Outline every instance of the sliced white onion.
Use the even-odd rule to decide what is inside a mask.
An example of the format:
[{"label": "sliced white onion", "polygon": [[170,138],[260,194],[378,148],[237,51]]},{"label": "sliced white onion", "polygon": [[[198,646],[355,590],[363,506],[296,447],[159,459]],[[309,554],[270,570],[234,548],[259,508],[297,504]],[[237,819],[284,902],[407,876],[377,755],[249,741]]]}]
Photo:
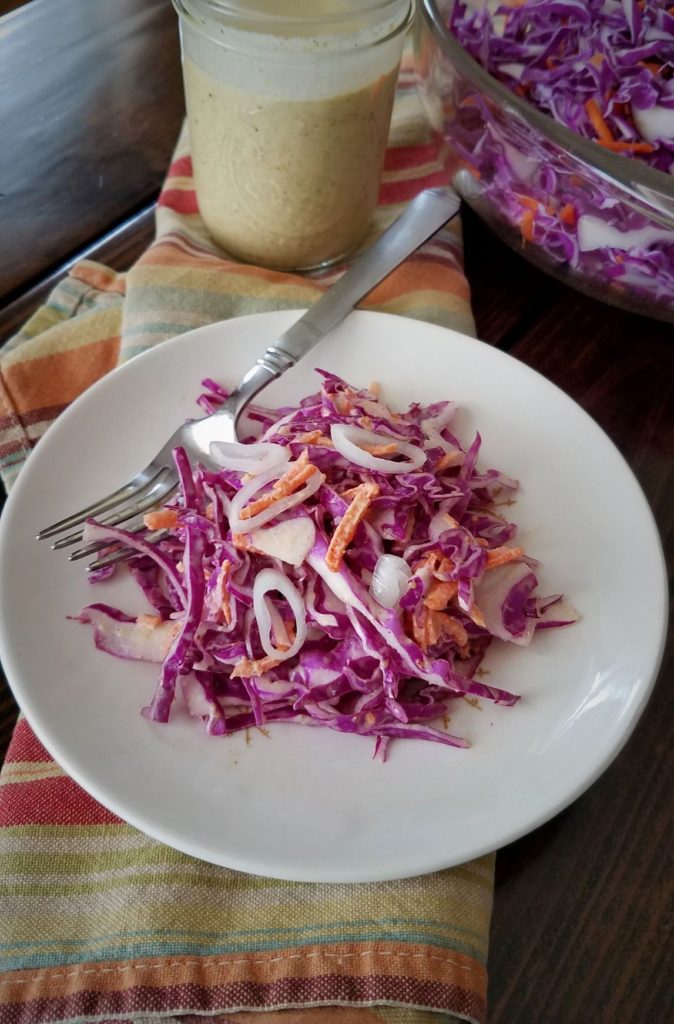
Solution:
[{"label": "sliced white onion", "polygon": [[442,437],[441,432],[450,422],[454,416],[456,411],[456,405],[452,402],[448,402],[445,408],[436,416],[427,418],[421,421],[421,429],[428,439],[424,446],[425,448],[434,447],[441,447],[445,453],[456,450],[455,446]]},{"label": "sliced white onion", "polygon": [[518,62],[507,62],[499,65],[499,70],[517,79],[520,79],[525,69],[525,65]]},{"label": "sliced white onion", "polygon": [[[522,181],[531,182],[536,172],[540,166],[540,159],[526,155],[515,147],[503,141],[502,144],[507,158],[510,165],[517,176]],[[501,70],[505,70],[504,65]]]},{"label": "sliced white onion", "polygon": [[651,108],[640,110],[632,105],[632,115],[639,132],[647,142],[655,143],[658,139],[671,140],[674,136],[674,109],[656,105]]},{"label": "sliced white onion", "polygon": [[437,541],[441,534],[447,530],[456,528],[459,524],[448,512],[440,511],[433,516],[429,523],[428,531],[429,539],[434,542]]},{"label": "sliced white onion", "polygon": [[200,717],[206,717],[210,715],[213,709],[205,695],[203,688],[193,674],[181,677],[181,686],[188,712],[191,716]]},{"label": "sliced white onion", "polygon": [[[331,438],[337,451],[350,462],[371,470],[391,474],[403,473],[420,468],[426,460],[425,452],[417,446],[394,437],[383,435],[349,424],[338,423],[331,426]],[[405,462],[394,462],[387,458],[377,457],[364,450],[360,445],[364,444],[375,445],[393,444],[397,445],[395,454],[407,457]]]},{"label": "sliced white onion", "polygon": [[97,647],[119,658],[159,663],[164,661],[171,644],[180,628],[179,623],[171,620],[155,622],[153,616],[138,616],[137,620],[125,621],[114,618],[102,609],[91,606],[84,609],[77,618],[79,622],[90,624],[94,630],[95,642]]},{"label": "sliced white onion", "polygon": [[408,582],[412,574],[411,568],[403,558],[394,555],[386,554],[379,557],[375,567],[370,588],[371,595],[384,607],[391,608],[397,606],[407,587]]},{"label": "sliced white onion", "polygon": [[[264,569],[256,575],[253,587],[253,605],[263,649],[268,656],[279,661],[286,660],[295,656],[303,646],[306,636],[306,610],[302,596],[294,585],[281,571],[273,569]],[[272,619],[266,596],[271,591],[279,591],[289,604],[295,618],[296,635],[292,645],[284,652],[273,646],[271,639]]]},{"label": "sliced white onion", "polygon": [[256,476],[270,469],[286,464],[290,459],[291,453],[288,447],[271,443],[255,443],[247,444],[236,442],[226,442],[216,441],[211,443],[209,450],[212,458],[223,468]]},{"label": "sliced white onion", "polygon": [[330,590],[325,591],[325,596],[324,603],[327,610],[321,613],[316,606],[316,594],[315,581],[311,576],[307,582],[305,602],[310,617],[316,624],[324,629],[337,626],[337,620],[336,615],[331,613],[333,611],[340,614],[345,614],[345,607],[342,602],[338,600]]},{"label": "sliced white onion", "polygon": [[229,516],[230,528],[237,533],[250,533],[269,522],[281,513],[295,506],[317,491],[325,479],[324,475],[317,470],[307,481],[303,488],[292,494],[277,501],[267,508],[248,519],[241,519],[240,514],[254,495],[266,485],[276,480],[282,475],[283,468],[278,466],[254,477],[243,486],[232,499]]},{"label": "sliced white onion", "polygon": [[577,228],[579,248],[582,253],[606,247],[627,250],[634,246],[643,248],[661,241],[672,241],[672,230],[652,225],[625,231],[621,231],[600,218],[584,214],[578,218]]},{"label": "sliced white onion", "polygon": [[533,571],[525,562],[513,562],[505,565],[496,567],[483,574],[476,584],[474,590],[475,603],[482,613],[486,627],[493,636],[518,645],[527,646],[531,641],[536,625],[535,617],[528,618],[524,633],[519,636],[513,636],[505,627],[503,620],[503,609],[512,588],[518,585]]},{"label": "sliced white onion", "polygon": [[282,645],[288,648],[291,646],[291,640],[284,620],[280,612],[271,600],[265,596],[264,601],[269,614],[271,623],[270,636],[273,641],[273,645],[277,650]]},{"label": "sliced white onion", "polygon": [[334,596],[346,606],[353,605],[360,610],[362,605],[344,577],[343,572],[330,570],[326,564],[324,556],[314,551],[307,556],[307,562],[323,580]]},{"label": "sliced white onion", "polygon": [[315,539],[316,530],[313,521],[304,515],[300,517],[281,522],[270,527],[254,530],[250,536],[251,543],[255,548],[271,557],[277,558],[295,566],[301,565],[313,546]]}]

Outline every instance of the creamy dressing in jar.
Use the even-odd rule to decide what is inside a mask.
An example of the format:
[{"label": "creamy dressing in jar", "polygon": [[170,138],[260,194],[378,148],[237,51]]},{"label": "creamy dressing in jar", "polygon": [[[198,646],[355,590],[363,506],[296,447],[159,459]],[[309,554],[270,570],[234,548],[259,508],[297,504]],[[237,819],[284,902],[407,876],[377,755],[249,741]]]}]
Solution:
[{"label": "creamy dressing in jar", "polygon": [[[373,3],[369,0],[326,0],[322,6],[310,5],[312,11],[329,9],[331,20],[310,15],[289,23],[283,18],[284,0],[280,0],[270,25],[266,10],[256,32],[241,28],[242,21],[215,19],[212,11],[196,25],[182,13],[183,67],[195,182],[200,211],[212,237],[225,251],[241,259],[276,268],[307,268],[331,262],[348,253],[363,238],[376,202],[408,9],[406,0]],[[286,5],[297,11],[307,0],[286,0]],[[212,3],[187,4],[200,9]]]}]

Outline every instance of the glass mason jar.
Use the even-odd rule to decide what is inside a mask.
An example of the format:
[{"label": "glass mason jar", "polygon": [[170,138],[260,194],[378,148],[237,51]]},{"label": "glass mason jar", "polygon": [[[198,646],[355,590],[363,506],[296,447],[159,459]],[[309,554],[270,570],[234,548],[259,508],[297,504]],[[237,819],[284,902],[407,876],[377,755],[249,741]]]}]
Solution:
[{"label": "glass mason jar", "polygon": [[305,269],[331,263],[350,252],[364,236],[376,202],[404,36],[411,17],[411,0],[172,0],[180,16],[183,70],[195,184],[201,215],[214,240],[232,256],[272,268]]}]

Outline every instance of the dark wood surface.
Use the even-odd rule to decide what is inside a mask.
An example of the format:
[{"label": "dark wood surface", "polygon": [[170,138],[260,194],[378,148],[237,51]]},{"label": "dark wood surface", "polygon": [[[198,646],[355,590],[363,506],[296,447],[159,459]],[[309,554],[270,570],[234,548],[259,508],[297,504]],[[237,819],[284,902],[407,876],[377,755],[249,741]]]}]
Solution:
[{"label": "dark wood surface", "polygon": [[[11,335],[75,258],[85,253],[120,269],[128,268],[152,236],[152,209],[183,112],[175,19],[169,0],[34,0],[0,19],[0,305],[0,341]],[[674,718],[674,644],[671,637],[652,699],[629,742],[608,770],[578,801],[548,824],[499,852],[490,959],[490,1024],[575,1024],[661,1022],[671,1019],[674,970],[672,828],[672,722]],[[674,328],[603,306],[544,277],[492,237],[469,212],[465,215],[466,262],[480,338],[507,350],[555,382],[587,410],[615,441],[645,490],[663,538],[670,573],[674,560]],[[0,689],[0,758],[9,738],[14,712],[8,692]]]},{"label": "dark wood surface", "polygon": [[28,282],[38,282],[43,275],[143,208],[158,190],[175,142],[183,112],[176,22],[169,0],[113,0],[34,0],[4,17],[0,65],[0,124],[3,142],[0,146],[0,301],[23,292]]}]

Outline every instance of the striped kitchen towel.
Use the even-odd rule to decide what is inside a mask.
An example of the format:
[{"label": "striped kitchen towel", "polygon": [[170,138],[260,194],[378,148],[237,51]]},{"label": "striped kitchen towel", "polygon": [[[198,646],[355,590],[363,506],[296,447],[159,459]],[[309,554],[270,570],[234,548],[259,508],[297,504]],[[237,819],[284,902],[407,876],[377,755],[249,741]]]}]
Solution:
[{"label": "striped kitchen towel", "polygon": [[[179,1020],[195,1024],[206,1015],[221,1024],[433,1024],[459,1020],[477,1023],[485,1020],[487,947],[493,884],[493,856],[417,879],[377,884],[327,885],[289,883],[242,874],[195,860],[153,841],[114,816],[71,781],[40,745],[25,720],[19,720],[0,779],[0,1024]],[[30,450],[57,415],[96,379],[150,346],[205,323],[257,311],[300,307],[311,303],[339,272],[300,276],[241,265],[224,257],[212,244],[198,215],[186,135],[181,139],[157,208],[157,240],[126,275],[89,261],[79,263],[6,349],[0,362],[0,452],[2,477],[9,488]],[[362,305],[472,331],[468,289],[461,268],[461,242],[456,227],[440,233],[377,288]],[[427,135],[414,94],[410,70],[403,67],[374,232],[394,218],[416,191],[442,180],[444,153]]]}]

